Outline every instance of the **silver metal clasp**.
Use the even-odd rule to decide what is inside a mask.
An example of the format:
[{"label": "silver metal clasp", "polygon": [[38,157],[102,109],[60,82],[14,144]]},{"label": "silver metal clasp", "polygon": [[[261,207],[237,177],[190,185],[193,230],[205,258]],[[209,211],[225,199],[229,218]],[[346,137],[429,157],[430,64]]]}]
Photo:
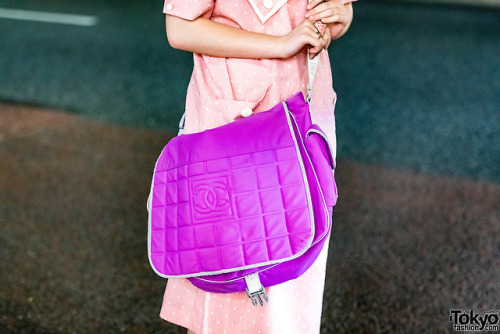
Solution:
[{"label": "silver metal clasp", "polygon": [[306,102],[309,104],[312,98],[312,87],[310,83],[308,83],[307,86],[307,91]]},{"label": "silver metal clasp", "polygon": [[253,305],[256,306],[259,304],[264,307],[264,300],[267,304],[268,300],[268,297],[263,286],[260,281],[258,273],[254,273],[244,277],[247,285],[246,291],[248,296],[251,300]]},{"label": "silver metal clasp", "polygon": [[[257,306],[259,302],[262,307],[264,304],[264,300],[267,304],[268,300],[268,298],[265,292],[265,290],[263,286],[260,290],[251,293],[248,289],[246,290],[247,294],[251,300],[253,305],[256,306]],[[261,297],[262,295],[262,299]]]},{"label": "silver metal clasp", "polygon": [[178,136],[182,134],[183,134],[184,130],[185,122],[185,114],[184,112],[179,122],[179,125]]}]

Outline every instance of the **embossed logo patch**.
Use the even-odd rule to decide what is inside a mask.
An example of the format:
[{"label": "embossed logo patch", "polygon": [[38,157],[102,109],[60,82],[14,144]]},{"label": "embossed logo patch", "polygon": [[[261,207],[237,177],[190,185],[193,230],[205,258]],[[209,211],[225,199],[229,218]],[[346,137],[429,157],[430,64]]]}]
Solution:
[{"label": "embossed logo patch", "polygon": [[205,179],[191,182],[192,200],[192,206],[195,220],[200,220],[223,217],[232,217],[231,205],[227,179],[223,177],[217,177],[219,178]]}]

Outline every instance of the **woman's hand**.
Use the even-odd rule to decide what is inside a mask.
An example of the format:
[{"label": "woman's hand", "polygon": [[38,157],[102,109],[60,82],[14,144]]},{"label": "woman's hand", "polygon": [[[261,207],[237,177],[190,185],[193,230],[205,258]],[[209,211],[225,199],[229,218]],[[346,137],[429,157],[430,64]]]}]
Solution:
[{"label": "woman's hand", "polygon": [[352,21],[353,15],[351,2],[344,4],[343,0],[313,0],[308,4],[307,9],[306,18],[312,21],[319,21],[328,25],[330,33],[332,39],[336,39],[342,36],[348,29]]},{"label": "woman's hand", "polygon": [[306,20],[286,35],[279,37],[277,45],[279,52],[281,58],[288,58],[293,56],[300,52],[305,46],[309,46],[310,57],[313,58],[329,45],[331,38],[327,28],[327,33],[322,35],[311,20]]}]

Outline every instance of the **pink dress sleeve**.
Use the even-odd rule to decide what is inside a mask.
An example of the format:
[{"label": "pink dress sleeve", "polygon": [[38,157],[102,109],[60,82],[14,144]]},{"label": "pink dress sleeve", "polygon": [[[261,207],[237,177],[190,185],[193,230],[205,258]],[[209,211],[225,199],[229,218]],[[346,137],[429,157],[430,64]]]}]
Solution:
[{"label": "pink dress sleeve", "polygon": [[163,13],[177,17],[188,20],[193,20],[201,16],[209,16],[214,6],[215,0],[198,0],[194,1],[178,0],[165,0],[163,9]]}]

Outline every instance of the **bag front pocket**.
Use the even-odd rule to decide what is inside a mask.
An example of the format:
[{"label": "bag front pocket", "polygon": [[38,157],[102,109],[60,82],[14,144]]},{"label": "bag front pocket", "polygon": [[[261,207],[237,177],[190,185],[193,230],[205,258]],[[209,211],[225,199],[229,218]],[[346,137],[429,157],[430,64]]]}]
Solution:
[{"label": "bag front pocket", "polygon": [[334,179],[334,175],[333,171],[335,167],[329,142],[326,136],[318,126],[314,124],[307,132],[305,143],[307,151],[310,157],[316,174],[318,178],[323,195],[327,206],[331,207],[335,206],[338,197],[336,184]]}]

